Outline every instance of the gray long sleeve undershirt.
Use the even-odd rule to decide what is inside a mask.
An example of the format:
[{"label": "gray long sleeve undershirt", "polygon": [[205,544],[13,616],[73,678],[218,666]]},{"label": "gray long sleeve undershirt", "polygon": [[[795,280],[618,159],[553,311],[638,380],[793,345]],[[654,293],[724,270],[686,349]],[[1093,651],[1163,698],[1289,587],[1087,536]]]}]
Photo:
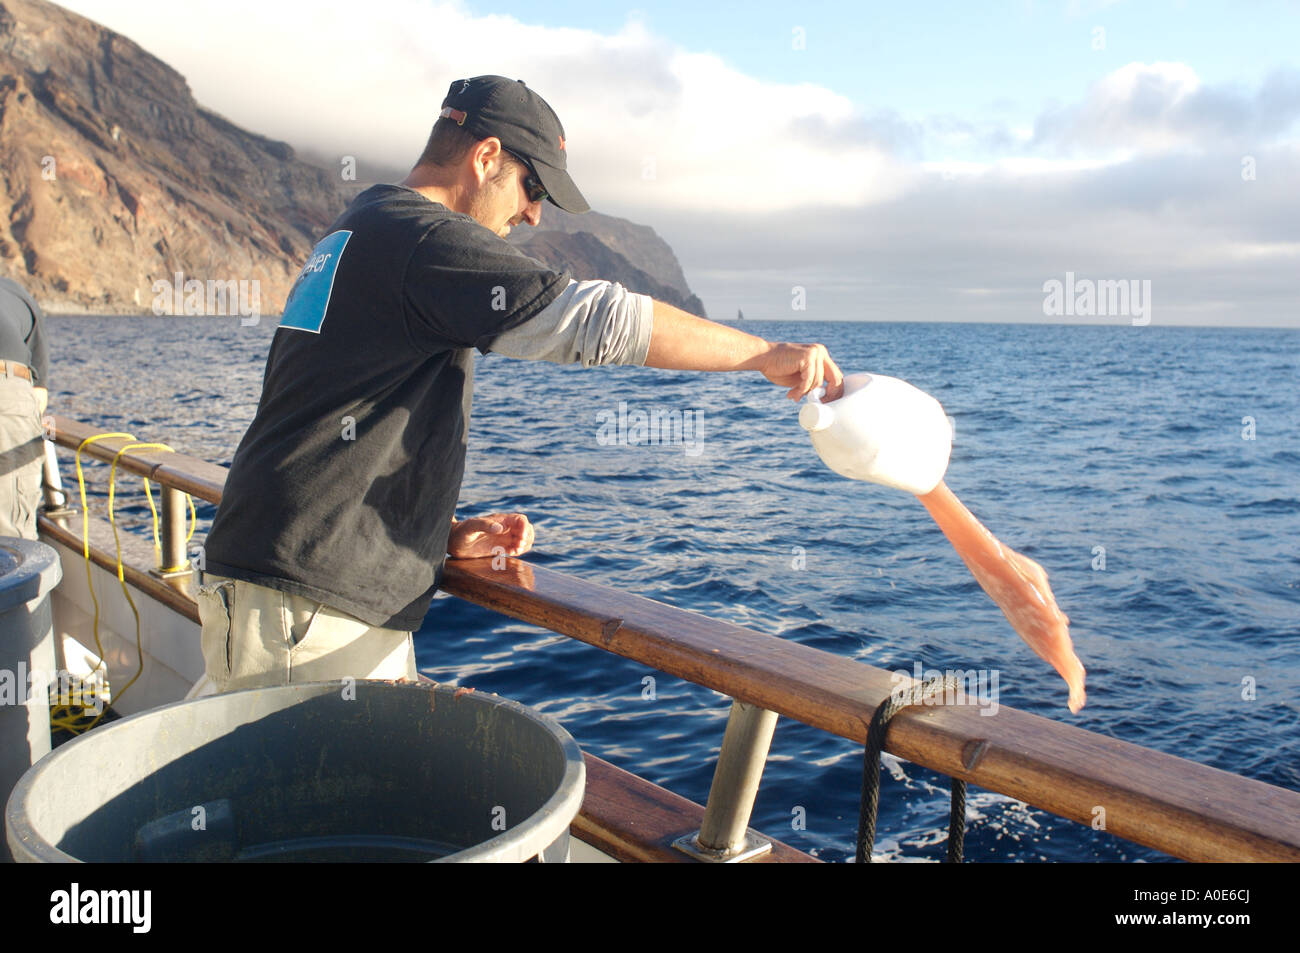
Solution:
[{"label": "gray long sleeve undershirt", "polygon": [[644,365],[648,352],[653,322],[653,300],[650,296],[629,292],[621,284],[595,280],[581,281],[571,280],[566,289],[547,307],[520,325],[499,335],[490,346],[491,351],[515,358],[579,364],[586,367],[602,364]]}]

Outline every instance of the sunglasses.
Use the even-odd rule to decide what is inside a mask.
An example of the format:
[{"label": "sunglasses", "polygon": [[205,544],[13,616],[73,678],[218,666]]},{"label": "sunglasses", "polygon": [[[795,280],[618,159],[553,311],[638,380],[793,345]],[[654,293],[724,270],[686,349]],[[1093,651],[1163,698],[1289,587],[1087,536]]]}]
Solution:
[{"label": "sunglasses", "polygon": [[512,151],[502,149],[526,167],[529,174],[524,178],[523,185],[530,204],[542,201],[548,197],[548,193],[537,175],[530,162]]}]

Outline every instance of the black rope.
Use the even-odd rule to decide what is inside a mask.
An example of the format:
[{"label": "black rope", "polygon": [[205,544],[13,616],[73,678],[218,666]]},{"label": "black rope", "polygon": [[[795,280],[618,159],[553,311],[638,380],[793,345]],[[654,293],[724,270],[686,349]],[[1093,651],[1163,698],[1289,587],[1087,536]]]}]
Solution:
[{"label": "black rope", "polygon": [[[902,709],[922,702],[928,697],[949,687],[960,688],[960,682],[954,675],[941,678],[936,678],[922,685],[916,685],[901,695],[892,694],[876,708],[869,726],[864,751],[863,776],[856,858],[856,863],[870,863],[875,837],[875,830],[879,798],[880,757],[882,753],[889,722]],[[947,850],[947,863],[962,863],[964,841],[966,785],[962,779],[952,778],[951,801]]]}]

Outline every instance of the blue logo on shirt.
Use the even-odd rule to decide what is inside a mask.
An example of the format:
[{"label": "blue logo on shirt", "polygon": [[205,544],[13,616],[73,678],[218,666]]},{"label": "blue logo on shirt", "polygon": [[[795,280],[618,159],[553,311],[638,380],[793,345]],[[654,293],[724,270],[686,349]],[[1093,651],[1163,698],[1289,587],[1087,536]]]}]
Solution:
[{"label": "blue logo on shirt", "polygon": [[352,232],[344,229],[330,234],[319,242],[301,271],[288,297],[279,327],[290,328],[319,333],[327,310],[339,261]]}]

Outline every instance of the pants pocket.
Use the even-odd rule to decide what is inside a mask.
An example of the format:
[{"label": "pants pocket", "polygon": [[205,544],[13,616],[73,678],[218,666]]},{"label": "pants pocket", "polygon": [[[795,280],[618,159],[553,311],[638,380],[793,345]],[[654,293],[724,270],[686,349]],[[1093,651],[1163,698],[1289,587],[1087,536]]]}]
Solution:
[{"label": "pants pocket", "polygon": [[301,598],[287,597],[285,601],[286,620],[289,625],[288,639],[289,649],[291,654],[308,639],[317,628],[318,618],[324,626],[322,613],[325,608],[323,604],[317,603],[313,610],[310,603]]},{"label": "pants pocket", "polygon": [[208,677],[219,685],[230,678],[232,670],[231,643],[234,585],[233,580],[199,586],[196,593],[201,622],[201,647]]}]

